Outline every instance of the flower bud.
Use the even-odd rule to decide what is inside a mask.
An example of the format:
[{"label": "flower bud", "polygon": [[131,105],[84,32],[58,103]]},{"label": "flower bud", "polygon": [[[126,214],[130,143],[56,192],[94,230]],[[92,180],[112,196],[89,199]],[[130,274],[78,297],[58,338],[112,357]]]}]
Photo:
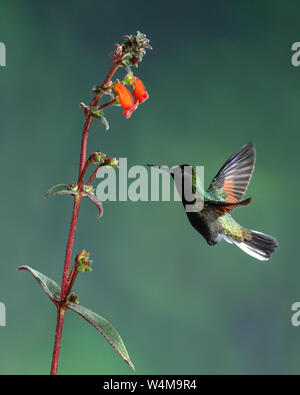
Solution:
[{"label": "flower bud", "polygon": [[138,31],[136,35],[128,35],[124,37],[123,50],[125,55],[123,59],[123,63],[127,64],[129,66],[137,66],[138,63],[142,61],[142,59],[146,52],[146,49],[152,49],[146,36]]},{"label": "flower bud", "polygon": [[114,168],[117,168],[119,163],[120,162],[116,159],[118,158],[106,158],[105,160],[105,164],[106,166],[110,166]]},{"label": "flower bud", "polygon": [[94,191],[95,191],[93,187],[90,185],[84,185],[83,188],[83,192],[84,192],[94,195]]},{"label": "flower bud", "polygon": [[73,191],[73,192],[77,192],[78,190],[78,184],[74,182],[69,185],[69,189]]},{"label": "flower bud", "polygon": [[92,152],[90,159],[91,157],[91,163],[94,164],[99,164],[103,163],[106,156],[107,155],[100,152],[94,152],[93,154]]},{"label": "flower bud", "polygon": [[83,250],[77,255],[76,260],[77,267],[76,265],[76,267],[77,271],[81,272],[92,271],[92,268],[90,267],[92,263],[92,262],[89,258],[90,254],[84,250]]},{"label": "flower bud", "polygon": [[74,293],[71,293],[68,297],[68,301],[73,304],[79,304],[79,300],[78,296]]},{"label": "flower bud", "polygon": [[133,80],[137,77],[134,77],[132,73],[128,73],[123,80],[124,83],[128,85],[132,86],[133,82]]}]

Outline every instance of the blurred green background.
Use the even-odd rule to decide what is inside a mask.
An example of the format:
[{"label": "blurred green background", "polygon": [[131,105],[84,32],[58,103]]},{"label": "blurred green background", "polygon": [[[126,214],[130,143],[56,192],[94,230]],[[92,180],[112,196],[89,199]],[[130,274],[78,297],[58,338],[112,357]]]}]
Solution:
[{"label": "blurred green background", "polygon": [[[90,102],[92,85],[102,81],[111,64],[110,53],[115,42],[121,42],[123,35],[142,31],[150,37],[153,50],[147,54],[136,73],[145,82],[151,98],[126,121],[118,107],[107,110],[111,128],[108,134],[100,123],[94,122],[90,134],[88,151],[100,150],[117,157],[128,157],[129,166],[150,163],[173,165],[183,163],[205,165],[206,186],[227,158],[251,139],[256,143],[257,153],[256,169],[247,196],[253,196],[252,206],[235,210],[234,216],[242,225],[277,236],[280,246],[270,263],[260,263],[233,246],[223,243],[211,248],[190,225],[180,204],[175,202],[106,202],[104,217],[98,222],[95,207],[86,200],[82,206],[75,243],[75,253],[84,248],[90,252],[95,266],[91,274],[81,275],[75,287],[81,304],[103,315],[119,330],[139,374],[209,374],[300,373],[300,329],[291,325],[291,305],[300,300],[300,267],[298,257],[299,137],[300,69],[291,65],[291,44],[300,40],[299,21],[300,4],[296,1],[191,1],[115,2],[91,1],[0,1],[0,40],[7,46],[7,67],[0,67],[1,139],[1,244],[0,301],[6,304],[8,326],[0,328],[0,374],[44,374],[49,372],[57,311],[29,273],[16,271],[19,265],[29,265],[60,282],[72,204],[70,197],[43,198],[44,193],[54,184],[74,182],[77,175],[83,115],[78,105],[80,101]],[[69,312],[66,316],[59,369],[60,374],[131,374],[129,368],[98,333],[77,315]]]}]

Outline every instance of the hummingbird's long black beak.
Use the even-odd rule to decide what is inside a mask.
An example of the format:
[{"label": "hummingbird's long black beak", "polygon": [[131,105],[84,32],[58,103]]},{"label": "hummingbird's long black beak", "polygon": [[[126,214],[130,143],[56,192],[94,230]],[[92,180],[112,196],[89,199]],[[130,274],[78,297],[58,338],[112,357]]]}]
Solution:
[{"label": "hummingbird's long black beak", "polygon": [[151,164],[147,164],[148,167],[153,167],[159,169],[157,170],[162,170],[170,174],[172,174],[172,172],[168,167],[156,165]]}]

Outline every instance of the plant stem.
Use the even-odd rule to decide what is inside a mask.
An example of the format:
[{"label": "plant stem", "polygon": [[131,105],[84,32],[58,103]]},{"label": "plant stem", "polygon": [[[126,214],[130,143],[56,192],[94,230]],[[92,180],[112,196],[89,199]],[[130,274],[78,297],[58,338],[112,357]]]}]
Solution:
[{"label": "plant stem", "polygon": [[117,104],[117,103],[116,99],[113,99],[113,100],[104,104],[97,108],[100,110],[107,108],[116,104]]},{"label": "plant stem", "polygon": [[94,170],[86,184],[87,185],[89,186],[91,184],[97,173],[100,168],[103,167],[103,164],[99,166]]},{"label": "plant stem", "polygon": [[[79,174],[78,178],[80,178],[80,176],[84,168],[86,160],[86,151],[87,139],[91,123],[93,119],[93,117],[91,113],[89,113],[86,119],[82,136],[81,147],[80,163],[79,170]],[[104,89],[104,90],[108,88],[112,78],[115,73],[120,66],[120,64],[113,64],[110,71],[107,76],[103,82],[100,89]],[[90,104],[90,108],[95,107],[97,106],[102,96],[102,93],[98,93],[94,98]],[[110,102],[109,101],[109,105],[112,105],[114,103]]]},{"label": "plant stem", "polygon": [[78,272],[77,267],[77,263],[76,261],[71,272],[68,280],[68,284],[67,295],[70,295],[72,288],[76,279]]},{"label": "plant stem", "polygon": [[[65,312],[66,312],[66,299],[71,289],[69,282],[69,272],[74,240],[80,207],[82,197],[80,193],[74,196],[74,201],[72,217],[70,227],[65,256],[61,288],[60,300],[57,304],[57,317],[55,337],[50,375],[56,375],[60,350],[62,335]],[[88,135],[93,118],[91,111],[89,111],[85,121],[82,135],[78,181],[82,182],[81,175],[86,163],[86,155]],[[120,63],[115,63],[111,68],[107,76],[101,86],[103,90],[108,89],[110,85],[112,77],[120,66]],[[97,106],[102,96],[102,93],[98,93],[94,98],[90,104],[90,108]],[[72,287],[76,277],[74,276],[72,283]],[[112,101],[108,104],[112,105]]]},{"label": "plant stem", "polygon": [[66,293],[68,286],[68,280],[70,264],[73,247],[74,240],[76,229],[79,211],[82,197],[78,194],[79,195],[75,195],[74,202],[72,218],[70,226],[69,237],[68,239],[66,251],[64,265],[63,275],[62,279],[61,294],[60,298],[61,302],[64,302],[66,297]]},{"label": "plant stem", "polygon": [[72,218],[70,226],[69,236],[66,249],[65,261],[62,282],[60,300],[57,304],[57,314],[56,331],[53,352],[51,370],[50,375],[56,375],[58,363],[61,341],[63,328],[64,318],[65,313],[66,309],[64,305],[67,296],[68,284],[68,278],[70,262],[72,253],[73,245],[76,229],[81,200],[81,195],[75,195],[74,202]]},{"label": "plant stem", "polygon": [[101,86],[102,89],[106,89],[108,88],[112,78],[115,73],[120,66],[120,63],[117,63],[113,64],[107,76],[103,82]]},{"label": "plant stem", "polygon": [[89,114],[86,119],[82,136],[81,147],[80,162],[78,179],[80,179],[81,174],[84,168],[86,160],[86,156],[87,140],[88,134],[92,120],[93,120],[93,118],[91,114]]},{"label": "plant stem", "polygon": [[91,162],[91,155],[90,157],[86,162],[80,175],[78,181],[78,189],[82,189],[81,188],[84,178],[86,171],[89,166]]},{"label": "plant stem", "polygon": [[52,361],[51,370],[50,374],[52,375],[56,375],[57,371],[58,361],[61,343],[63,327],[65,313],[66,309],[64,307],[58,306],[57,311],[57,317],[56,330],[55,341],[54,345]]}]

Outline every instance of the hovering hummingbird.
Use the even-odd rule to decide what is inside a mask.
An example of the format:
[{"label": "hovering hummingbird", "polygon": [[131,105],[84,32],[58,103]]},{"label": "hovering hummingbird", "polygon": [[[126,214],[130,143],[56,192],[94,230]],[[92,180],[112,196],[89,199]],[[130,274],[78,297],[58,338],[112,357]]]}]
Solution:
[{"label": "hovering hummingbird", "polygon": [[[230,214],[233,209],[239,206],[246,206],[251,202],[251,198],[243,200],[242,199],[246,191],[254,170],[255,162],[255,150],[254,143],[251,142],[244,146],[227,160],[218,173],[212,181],[207,191],[203,192],[199,182],[199,178],[193,168],[188,165],[183,165],[167,170],[171,175],[179,193],[188,218],[193,227],[204,237],[209,245],[214,245],[222,239],[232,244],[233,243],[243,250],[243,251],[259,260],[269,260],[272,254],[278,246],[277,240],[271,236],[255,231],[247,229],[237,223]],[[189,184],[191,184],[192,194],[193,199],[188,201],[185,196],[184,189]],[[195,204],[194,211],[186,211],[187,205]],[[201,200],[199,196],[202,196],[202,204],[198,211],[197,206]],[[148,165],[154,167],[159,167],[152,165]]]}]

